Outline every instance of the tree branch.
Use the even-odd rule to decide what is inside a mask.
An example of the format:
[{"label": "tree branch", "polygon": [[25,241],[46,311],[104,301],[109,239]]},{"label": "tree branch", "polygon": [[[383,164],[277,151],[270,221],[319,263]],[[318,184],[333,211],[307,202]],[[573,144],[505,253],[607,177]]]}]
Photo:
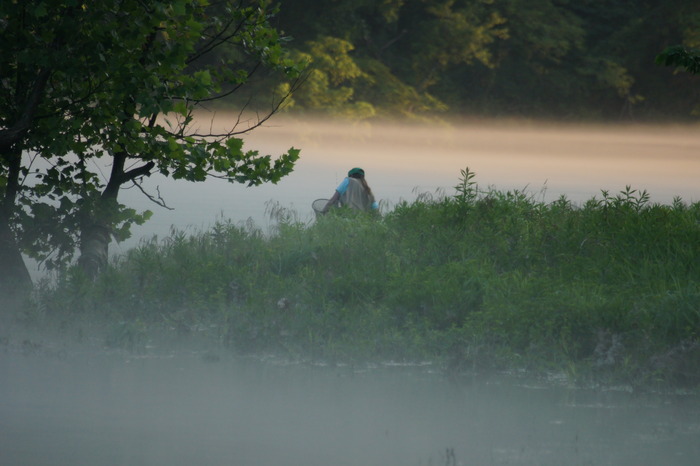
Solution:
[{"label": "tree branch", "polygon": [[149,200],[158,205],[168,210],[174,210],[174,208],[168,206],[165,202],[161,195],[158,187],[156,187],[157,197],[155,197],[150,194],[134,179],[132,181],[134,186],[136,186]]},{"label": "tree branch", "polygon": [[49,78],[52,72],[50,69],[43,69],[38,74],[28,98],[24,106],[22,113],[15,123],[10,127],[6,129],[0,130],[0,153],[7,151],[8,149],[22,138],[24,133],[30,128],[44,93]]},{"label": "tree branch", "polygon": [[133,181],[138,178],[144,176],[150,176],[151,172],[155,165],[155,162],[151,161],[144,165],[128,171],[123,174],[123,182],[122,184],[129,181]]},{"label": "tree branch", "polygon": [[240,135],[245,134],[261,126],[275,114],[279,111],[280,108],[303,83],[307,79],[308,75],[305,75],[295,79],[287,93],[276,102],[273,101],[271,105],[271,109],[263,116],[257,119],[257,121],[247,128],[242,130],[236,130],[241,121],[241,116],[247,105],[240,111],[236,122],[228,132],[214,134],[194,133],[188,135],[192,137],[207,138],[216,138],[223,139]]}]

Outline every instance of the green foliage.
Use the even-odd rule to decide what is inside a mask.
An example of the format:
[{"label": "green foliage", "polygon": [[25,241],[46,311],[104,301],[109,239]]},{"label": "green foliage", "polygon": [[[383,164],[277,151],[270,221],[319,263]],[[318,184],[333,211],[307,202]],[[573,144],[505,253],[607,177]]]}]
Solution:
[{"label": "green foliage", "polygon": [[[375,114],[374,108],[369,102],[355,100],[354,95],[355,83],[368,78],[349,54],[355,47],[347,41],[332,37],[323,37],[317,40],[308,42],[305,46],[305,52],[298,52],[292,56],[296,61],[308,63],[308,73],[305,78],[304,84],[294,95],[285,108],[290,109],[296,105],[313,112],[323,112],[338,116],[349,117],[353,119],[365,119],[371,117]],[[283,94],[289,92],[289,84],[284,84],[278,93]]]},{"label": "green foliage", "polygon": [[[472,171],[464,169],[453,196],[425,196],[412,203],[403,202],[382,218],[351,212],[334,212],[307,226],[290,210],[271,205],[270,213],[279,223],[267,236],[253,226],[220,221],[209,231],[191,234],[175,231],[165,240],[145,242],[114,261],[108,273],[93,283],[71,269],[54,288],[42,292],[43,308],[57,315],[102,315],[117,322],[137,320],[147,326],[165,325],[182,333],[212,327],[223,342],[240,352],[281,352],[294,357],[328,360],[405,359],[438,359],[454,370],[477,367],[529,367],[575,371],[581,377],[617,377],[631,382],[658,376],[697,384],[700,375],[687,366],[699,341],[700,311],[700,205],[675,200],[672,205],[651,204],[648,193],[627,187],[615,195],[605,192],[578,207],[564,197],[546,204],[521,191],[479,190]],[[131,345],[130,330],[121,340]]]},{"label": "green foliage", "polygon": [[[0,4],[0,197],[19,247],[48,266],[60,266],[70,260],[79,245],[86,254],[86,244],[97,238],[122,240],[130,236],[130,225],[146,222],[151,213],[139,213],[117,202],[119,189],[157,171],[178,180],[202,181],[211,176],[251,185],[277,181],[291,172],[300,152],[293,148],[276,158],[243,148],[239,135],[253,129],[228,128],[220,134],[201,134],[191,126],[196,108],[232,93],[248,82],[256,68],[263,67],[292,79],[300,75],[299,64],[289,59],[283,45],[284,40],[269,21],[277,10],[266,0],[212,2],[193,0],[143,2],[128,0],[119,2],[33,1],[10,1]],[[98,170],[103,165],[111,166],[107,180]],[[279,102],[274,102],[264,119],[276,111]]]},{"label": "green foliage", "polygon": [[475,177],[475,173],[470,171],[468,167],[460,171],[460,175],[459,184],[455,186],[456,195],[455,196],[456,201],[461,205],[471,205],[476,201],[479,194],[478,190],[478,186],[473,179]]},{"label": "green foliage", "polygon": [[440,38],[440,40],[416,41],[412,44],[413,57],[412,64],[414,79],[419,90],[426,90],[440,81],[440,76],[451,64],[471,64],[478,62],[488,67],[494,66],[494,59],[490,46],[499,39],[508,38],[508,33],[503,24],[507,22],[499,13],[488,6],[488,2],[457,2],[449,0],[445,1],[426,3],[423,19],[412,18],[411,28],[421,37]]},{"label": "green foliage", "polygon": [[[355,100],[372,105],[375,110],[364,117],[398,116],[412,118],[428,118],[446,110],[454,114],[541,117],[564,117],[569,119],[688,118],[698,99],[697,87],[692,80],[678,78],[650,67],[661,43],[678,43],[697,48],[699,43],[700,19],[695,0],[632,2],[621,0],[580,0],[575,2],[551,0],[442,0],[438,1],[412,0],[393,1],[341,0],[320,3],[307,0],[295,0],[288,9],[283,1],[279,24],[294,40],[289,46],[309,55],[312,61],[323,60],[326,51],[309,51],[308,43],[333,38],[351,44],[353,60],[368,78],[346,84]],[[303,92],[323,98],[324,87],[309,83]],[[303,101],[298,101],[295,110],[318,110]]]},{"label": "green foliage", "polygon": [[407,119],[428,119],[431,114],[438,114],[447,110],[448,106],[434,96],[426,92],[420,92],[413,86],[406,83],[396,76],[386,65],[375,59],[369,58],[361,58],[358,62],[369,78],[359,82],[355,89],[357,95],[362,99],[373,103],[376,115],[382,117],[394,117],[398,116]]},{"label": "green foliage", "polygon": [[700,73],[700,50],[697,49],[687,48],[681,45],[669,46],[656,57],[656,63],[660,65],[678,67],[683,68],[691,74],[696,74]]}]

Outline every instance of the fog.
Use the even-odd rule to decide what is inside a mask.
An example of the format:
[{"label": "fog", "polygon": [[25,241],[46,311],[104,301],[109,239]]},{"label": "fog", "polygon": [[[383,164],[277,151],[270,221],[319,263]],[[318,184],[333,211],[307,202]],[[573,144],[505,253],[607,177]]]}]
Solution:
[{"label": "fog", "polygon": [[269,360],[236,358],[226,353],[179,352],[141,356],[106,352],[96,354],[42,348],[34,352],[5,350],[0,359],[0,465],[15,465],[388,465],[692,465],[700,455],[700,410],[695,396],[638,395],[622,390],[575,390],[553,382],[536,382],[511,375],[469,377],[457,380],[444,377],[432,366],[331,367],[283,364]]},{"label": "fog", "polygon": [[[134,228],[134,239],[114,248],[117,252],[134,245],[141,237],[168,235],[171,225],[180,228],[207,228],[220,216],[240,223],[250,218],[263,229],[271,223],[265,211],[270,202],[294,210],[302,221],[312,219],[311,202],[316,199],[329,197],[351,167],[360,166],[366,170],[368,182],[386,211],[401,200],[413,201],[419,193],[434,193],[439,189],[450,196],[462,170],[467,167],[477,174],[475,180],[482,189],[525,190],[538,200],[551,201],[563,195],[575,202],[582,202],[595,196],[600,198],[603,188],[615,195],[628,185],[637,190],[648,190],[653,202],[670,203],[676,195],[688,202],[700,200],[696,181],[700,170],[700,126],[696,125],[585,125],[546,124],[524,121],[477,121],[465,123],[422,125],[335,123],[318,120],[299,121],[279,117],[271,120],[245,137],[245,148],[276,156],[291,147],[301,148],[301,157],[293,173],[276,185],[269,184],[250,188],[213,179],[205,183],[174,182],[155,175],[144,184],[151,193],[159,192],[174,210],[170,211],[146,202],[136,189],[122,191],[121,200],[131,206],[151,209],[155,215],[145,226]],[[221,129],[233,121],[219,115],[201,115],[199,122],[203,128]]]},{"label": "fog", "polygon": [[[534,381],[517,374],[479,375],[451,380],[433,365],[327,366],[285,363],[267,358],[242,358],[218,348],[208,352],[152,347],[138,354],[107,350],[100,345],[72,346],[41,337],[27,339],[0,328],[0,465],[449,465],[695,465],[700,455],[700,404],[696,395],[640,394],[627,389],[571,388],[561,380]],[[249,218],[263,228],[270,223],[264,212],[269,201],[296,211],[303,222],[312,219],[311,201],[331,195],[350,167],[361,166],[386,211],[402,199],[413,200],[419,193],[452,192],[462,168],[470,167],[482,189],[525,190],[544,202],[564,195],[577,203],[598,196],[603,188],[614,194],[628,186],[649,191],[653,202],[669,203],[677,195],[690,202],[699,200],[696,178],[700,172],[700,132],[698,126],[577,126],[523,122],[472,122],[449,125],[335,124],[322,121],[302,122],[279,118],[245,137],[245,148],[275,155],[293,146],[303,150],[295,172],[278,184],[249,188],[214,180],[200,184],[170,181],[154,175],[144,183],[148,191],[161,194],[173,211],[147,204],[138,190],[123,190],[120,200],[128,206],[155,211],[152,221],[134,229],[134,239],[111,249],[118,254],[145,237],[167,235],[171,228],[208,228],[219,216],[241,222]]]}]

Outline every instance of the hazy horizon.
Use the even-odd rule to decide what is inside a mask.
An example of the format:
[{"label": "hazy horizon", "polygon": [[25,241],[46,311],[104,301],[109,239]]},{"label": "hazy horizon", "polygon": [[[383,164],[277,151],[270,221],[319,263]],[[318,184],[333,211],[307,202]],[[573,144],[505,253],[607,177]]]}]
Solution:
[{"label": "hazy horizon", "polygon": [[[134,237],[114,250],[131,247],[144,237],[168,235],[170,226],[208,228],[220,215],[239,223],[250,218],[263,229],[267,224],[266,204],[271,201],[296,211],[303,220],[312,220],[311,201],[329,197],[350,168],[360,166],[365,169],[369,183],[378,198],[389,208],[401,200],[414,200],[417,194],[439,190],[452,194],[461,170],[467,167],[476,174],[475,180],[482,189],[493,187],[500,190],[525,190],[539,200],[552,201],[563,195],[578,204],[593,197],[600,198],[603,188],[613,195],[628,187],[649,192],[652,202],[670,203],[676,195],[688,202],[700,201],[695,180],[700,170],[700,131],[697,125],[578,125],[495,120],[448,124],[358,123],[317,120],[298,120],[279,115],[244,137],[244,149],[276,156],[292,147],[301,149],[301,156],[293,173],[278,183],[249,188],[214,179],[201,183],[168,180],[157,174],[143,181],[145,187],[155,194],[156,186],[173,212],[150,203],[135,189],[121,191],[120,200],[131,207],[153,210],[154,217],[143,226],[134,228]],[[200,124],[217,130],[235,121],[217,113],[213,124],[203,117]]]}]

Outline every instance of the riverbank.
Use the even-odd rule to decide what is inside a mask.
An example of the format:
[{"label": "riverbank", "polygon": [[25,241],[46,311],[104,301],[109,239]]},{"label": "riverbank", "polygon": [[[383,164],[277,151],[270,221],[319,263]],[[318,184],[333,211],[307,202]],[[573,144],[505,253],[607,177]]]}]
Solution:
[{"label": "riverbank", "polygon": [[103,338],[109,345],[137,350],[155,333],[184,336],[200,335],[238,354],[277,354],[295,360],[350,364],[377,361],[432,361],[449,373],[524,369],[537,373],[563,373],[573,384],[626,384],[632,387],[697,387],[700,382],[700,204],[677,199],[669,206],[650,202],[647,193],[631,189],[576,204],[564,198],[546,203],[520,191],[481,190],[468,170],[463,172],[454,195],[422,195],[415,201],[401,203],[381,218],[359,215],[329,215],[311,224],[299,220],[295,212],[281,207],[275,211],[276,230],[264,233],[253,225],[221,221],[208,230],[193,233],[175,232],[168,238],[143,242],[116,259],[96,282],[85,280],[75,268],[64,273],[54,285],[39,286],[34,303],[20,317],[27,322],[47,322],[69,329],[91,321],[105,322]]}]

